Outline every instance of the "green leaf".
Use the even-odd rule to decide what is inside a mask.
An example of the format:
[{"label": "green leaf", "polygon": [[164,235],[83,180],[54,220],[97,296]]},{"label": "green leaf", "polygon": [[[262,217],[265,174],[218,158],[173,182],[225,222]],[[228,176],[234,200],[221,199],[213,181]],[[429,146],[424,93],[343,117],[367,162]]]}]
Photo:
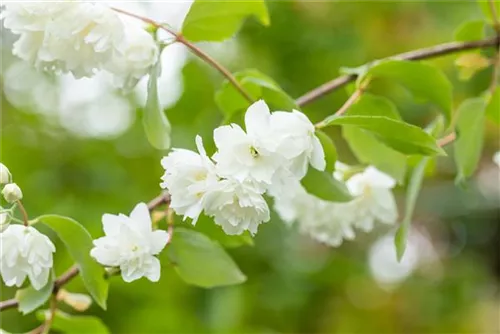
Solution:
[{"label": "green leaf", "polygon": [[264,25],[269,25],[270,23],[268,12],[264,0],[236,1],[219,1],[195,0],[190,9],[184,21],[182,29],[182,34],[188,41],[222,41],[233,36],[239,29],[242,24],[244,19],[249,16],[254,16]]},{"label": "green leaf", "polygon": [[[53,329],[68,334],[106,334],[110,333],[106,326],[99,318],[92,316],[75,316],[71,315],[57,309],[51,328]],[[42,310],[37,312],[37,318],[41,321],[45,321],[50,314],[49,310]]]},{"label": "green leaf", "polygon": [[494,23],[497,21],[495,20],[500,20],[500,2],[496,0],[491,0],[494,5],[496,10],[497,18],[495,19],[492,14],[492,11],[490,5],[490,0],[478,0],[478,4],[483,12],[489,23]]},{"label": "green leaf", "polygon": [[254,246],[254,241],[250,234],[247,232],[240,235],[228,235],[224,232],[220,226],[214,224],[213,218],[207,216],[202,214],[199,218],[195,226],[191,227],[194,230],[202,233],[211,239],[219,243],[226,248],[234,248],[244,246]]},{"label": "green leaf", "polygon": [[[404,183],[407,163],[407,157],[403,154],[395,150],[380,142],[376,137],[362,129],[352,126],[347,125],[342,127],[342,132],[343,136],[356,157],[360,162],[373,165],[382,171],[390,175],[397,180],[400,184]],[[400,116],[394,104],[388,99],[365,93],[347,112],[346,115],[355,116],[383,116],[400,121]]]},{"label": "green leaf", "polygon": [[[249,93],[254,100],[262,99],[266,101],[270,108],[274,110],[290,110],[298,108],[293,98],[286,94],[274,80],[254,69],[249,69],[239,72],[234,75],[239,84]],[[249,102],[234,87],[227,79],[223,83],[220,89],[216,92],[215,99],[218,106],[225,115],[226,119],[228,119],[238,112],[246,110],[249,106]]]},{"label": "green leaf", "polygon": [[164,150],[170,148],[171,142],[171,126],[160,104],[158,93],[158,79],[161,73],[161,63],[159,60],[158,63],[151,69],[148,84],[147,99],[142,120],[146,135],[151,145],[157,149]]},{"label": "green leaf", "polygon": [[395,236],[395,241],[396,251],[398,262],[402,259],[406,248],[408,233],[419,192],[425,175],[425,171],[430,158],[422,158],[419,164],[413,170],[409,181],[406,193],[405,212],[403,220]]},{"label": "green leaf", "polygon": [[459,107],[457,111],[457,121],[456,126],[457,138],[454,143],[455,162],[457,167],[458,174],[455,182],[460,183],[473,174],[479,162],[483,145],[484,137],[485,102],[483,98],[473,98],[464,101]]},{"label": "green leaf", "polygon": [[325,155],[326,164],[326,168],[325,171],[331,173],[335,170],[335,164],[337,160],[337,151],[335,146],[331,138],[325,133],[319,130],[317,130],[315,134],[316,134],[322,145]]},{"label": "green leaf", "polygon": [[495,91],[491,96],[488,101],[486,108],[486,117],[498,125],[500,125],[500,87],[497,87]]},{"label": "green leaf", "polygon": [[95,261],[90,255],[90,251],[93,246],[92,238],[87,230],[80,224],[71,218],[57,215],[44,215],[37,218],[40,223],[52,229],[66,246],[70,254],[76,263],[80,271],[80,275],[85,286],[99,306],[106,310],[106,303],[108,291],[108,282],[105,278],[105,269]]},{"label": "green leaf", "polygon": [[19,304],[18,309],[22,314],[26,314],[30,313],[38,308],[44,304],[50,297],[52,293],[54,285],[53,275],[51,275],[46,285],[39,290],[36,290],[31,286],[17,291],[15,297]]},{"label": "green leaf", "polygon": [[351,125],[369,132],[382,142],[394,149],[402,153],[407,154],[434,155],[438,154],[445,155],[444,151],[438,146],[435,139],[420,128],[416,126],[400,121],[381,116],[344,116],[340,117],[333,117],[325,121],[327,125]]},{"label": "green leaf", "polygon": [[246,281],[246,277],[240,270],[234,261],[217,242],[213,241],[206,236],[198,232],[183,228],[176,228],[174,236],[168,250],[168,255],[176,270],[180,277],[188,283],[202,287],[209,288],[220,286],[239,284]]},{"label": "green leaf", "polygon": [[479,40],[484,38],[485,24],[485,20],[473,20],[465,22],[461,25],[459,27],[455,32],[455,40],[460,41],[466,41]]},{"label": "green leaf", "polygon": [[372,79],[377,78],[385,78],[396,81],[406,87],[416,98],[420,99],[427,100],[434,104],[441,109],[448,122],[451,120],[452,102],[452,85],[443,73],[437,68],[431,65],[425,63],[399,60],[391,60],[381,62],[371,67],[367,73]]},{"label": "green leaf", "polygon": [[337,202],[347,202],[353,199],[344,183],[334,178],[331,173],[323,171],[319,171],[311,167],[309,167],[307,174],[301,181],[301,183],[308,193],[326,201]]}]

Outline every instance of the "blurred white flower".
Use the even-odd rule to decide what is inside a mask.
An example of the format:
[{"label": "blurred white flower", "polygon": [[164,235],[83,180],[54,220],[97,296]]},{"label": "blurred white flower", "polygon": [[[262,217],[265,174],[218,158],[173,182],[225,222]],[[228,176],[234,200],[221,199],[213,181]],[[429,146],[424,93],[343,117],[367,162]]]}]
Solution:
[{"label": "blurred white flower", "polygon": [[206,195],[217,183],[219,179],[215,172],[215,167],[213,163],[207,155],[203,146],[202,137],[196,136],[196,143],[199,154],[189,150],[181,149],[175,149],[167,156],[160,161],[166,173],[162,176],[163,183],[160,184],[162,188],[166,189],[170,192],[171,200],[170,206],[178,215],[184,215],[184,219],[191,218],[193,224],[196,224],[197,220],[203,209]]},{"label": "blurred white flower", "polygon": [[278,147],[276,151],[285,158],[289,166],[290,171],[300,179],[306,175],[309,164],[319,170],[324,170],[326,166],[325,158],[323,148],[319,140],[315,135],[315,127],[307,117],[301,112],[295,110],[292,112],[287,112],[277,111],[272,113],[270,121],[271,123],[271,132],[279,143]]},{"label": "blurred white flower", "polygon": [[55,71],[70,72],[77,78],[91,76],[117,53],[122,53],[124,48],[124,25],[116,13],[108,7],[101,4],[76,1],[62,1],[64,2],[40,3],[6,3],[3,16],[5,17],[4,26],[20,36],[19,40],[15,42],[13,50],[15,55],[33,64],[40,69]]},{"label": "blurred white flower", "polygon": [[155,282],[159,280],[161,271],[160,262],[156,256],[166,245],[169,236],[167,232],[162,230],[152,230],[152,222],[146,203],[138,203],[129,216],[121,214],[117,215],[108,214],[104,214],[102,218],[103,228],[105,236],[94,240],[94,246],[90,253],[101,265],[112,267],[119,267],[124,281],[129,282],[136,280],[144,276],[151,281]]},{"label": "blurred white flower", "polygon": [[6,184],[11,182],[11,175],[9,170],[4,164],[0,163],[0,184]]},{"label": "blurred white flower", "polygon": [[126,29],[125,34],[126,41],[123,53],[118,54],[109,61],[104,68],[115,75],[114,81],[117,86],[127,91],[135,87],[141,78],[147,74],[152,66],[158,61],[159,49],[151,34],[139,27],[131,27]]},{"label": "blurred white flower", "polygon": [[4,232],[0,234],[0,247],[1,251],[0,256],[0,272],[3,280],[7,286],[15,286],[20,287],[23,283],[27,276],[28,277],[34,289],[39,290],[47,284],[50,272],[53,265],[53,258],[52,253],[55,252],[55,247],[48,237],[42,234],[32,227],[19,225],[10,225]]},{"label": "blurred white flower", "polygon": [[375,220],[386,224],[394,224],[398,217],[397,207],[391,190],[395,187],[396,181],[388,175],[379,171],[374,166],[369,166],[363,172],[353,175],[346,183],[347,187],[355,199],[345,205],[349,207],[348,210],[354,213],[353,222],[354,226],[366,232],[372,231]]},{"label": "blurred white flower", "polygon": [[2,191],[2,194],[5,200],[9,203],[14,203],[23,198],[23,195],[21,190],[18,185],[14,183],[10,183],[6,185],[5,185]]},{"label": "blurred white flower", "polygon": [[89,308],[92,303],[92,299],[89,295],[77,293],[71,293],[64,289],[60,289],[57,294],[57,299],[64,302],[71,307],[79,312],[83,312]]},{"label": "blurred white flower", "polygon": [[213,216],[216,224],[221,226],[225,233],[229,235],[237,235],[242,233],[247,229],[252,235],[256,234],[260,224],[270,220],[270,214],[268,206],[262,195],[263,191],[257,186],[249,182],[239,182],[233,179],[227,179],[219,182],[215,188],[207,194],[205,202],[205,211],[207,215]]},{"label": "blurred white flower", "polygon": [[500,151],[496,152],[493,156],[493,161],[496,165],[500,167]]},{"label": "blurred white flower", "polygon": [[235,124],[219,127],[214,130],[214,141],[219,151],[213,157],[217,164],[217,170],[220,175],[226,177],[231,177],[241,182],[247,181],[253,181],[270,185],[275,172],[283,165],[284,160],[276,151],[278,143],[273,136],[270,125],[270,111],[266,104],[262,99],[250,106],[245,115],[245,120],[246,132],[239,126]]}]

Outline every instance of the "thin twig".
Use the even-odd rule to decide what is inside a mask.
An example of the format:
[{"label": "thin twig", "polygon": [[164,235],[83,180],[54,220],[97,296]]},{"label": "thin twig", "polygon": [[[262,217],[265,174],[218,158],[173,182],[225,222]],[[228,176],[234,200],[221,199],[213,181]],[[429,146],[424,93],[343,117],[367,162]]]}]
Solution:
[{"label": "thin twig", "polygon": [[456,137],[456,133],[454,132],[451,133],[442,138],[437,141],[437,145],[440,147],[446,146],[446,145],[455,141]]},{"label": "thin twig", "polygon": [[29,218],[26,210],[24,206],[21,201],[22,200],[18,200],[16,203],[23,217],[24,226],[28,226],[29,224]]},{"label": "thin twig", "polygon": [[151,19],[132,13],[126,11],[121,9],[115,8],[111,8],[116,12],[135,18],[151,25],[158,29],[164,30],[175,36],[176,41],[184,45],[200,58],[215,69],[220,72],[249,103],[253,103],[254,101],[250,95],[239,83],[229,70],[228,70],[214,59],[202,50],[192,43],[187,40],[179,33],[177,33],[170,28]]},{"label": "thin twig", "polygon": [[[385,58],[383,59],[416,60],[427,59],[467,50],[492,47],[500,43],[500,37],[496,37],[488,39],[463,42],[452,42],[438,45],[431,47],[416,50],[408,52]],[[336,78],[306,93],[295,101],[300,106],[304,106],[331,92],[336,90],[357,79],[357,74],[348,74]]]},{"label": "thin twig", "polygon": [[49,333],[53,323],[57,309],[57,294],[55,293],[54,292],[50,300],[50,305],[48,318],[45,319],[45,324],[44,322],[43,327],[42,334],[47,334]]}]

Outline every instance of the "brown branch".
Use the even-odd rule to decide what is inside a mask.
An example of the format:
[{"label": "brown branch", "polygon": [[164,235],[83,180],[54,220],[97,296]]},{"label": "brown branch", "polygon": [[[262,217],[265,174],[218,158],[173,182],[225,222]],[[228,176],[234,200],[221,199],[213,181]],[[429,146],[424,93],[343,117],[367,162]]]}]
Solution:
[{"label": "brown branch", "polygon": [[29,224],[29,220],[27,212],[21,200],[18,200],[16,203],[23,217],[24,226],[28,226]]},{"label": "brown branch", "polygon": [[[497,37],[488,39],[463,42],[452,42],[438,45],[431,47],[416,50],[408,52],[385,58],[383,59],[415,60],[428,59],[454,53],[473,49],[493,47],[500,43],[500,37]],[[296,103],[300,106],[306,105],[327,94],[340,88],[357,79],[357,75],[353,74],[349,74],[338,77],[308,92],[296,100]]]},{"label": "brown branch", "polygon": [[453,132],[438,140],[437,143],[439,147],[442,147],[448,144],[453,142],[457,138],[455,132]]},{"label": "brown branch", "polygon": [[[73,265],[54,282],[53,294],[56,295],[60,288],[68,283],[75,277],[79,274],[79,269],[77,265]],[[150,201],[147,205],[149,210],[151,211],[157,208],[162,205],[170,203],[170,196],[168,193],[164,192]],[[18,307],[18,301],[14,298],[0,302],[0,311]],[[169,243],[172,235],[171,227],[169,226]]]},{"label": "brown branch", "polygon": [[250,95],[239,83],[229,70],[228,70],[209,55],[192,43],[187,40],[179,33],[177,33],[170,28],[151,19],[132,13],[116,8],[111,8],[116,12],[135,18],[149,24],[155,28],[164,30],[175,36],[176,41],[184,45],[192,51],[196,55],[223,75],[234,87],[249,103],[253,103],[254,101]]}]

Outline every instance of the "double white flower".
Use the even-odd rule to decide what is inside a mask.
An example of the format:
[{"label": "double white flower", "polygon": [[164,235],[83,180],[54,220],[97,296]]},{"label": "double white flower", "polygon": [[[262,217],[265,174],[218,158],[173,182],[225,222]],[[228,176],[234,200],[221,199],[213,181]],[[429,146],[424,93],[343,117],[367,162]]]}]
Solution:
[{"label": "double white flower", "polygon": [[23,283],[27,276],[28,277],[34,289],[39,290],[47,284],[53,263],[53,257],[52,253],[55,252],[55,247],[48,237],[42,234],[32,227],[20,225],[11,225],[2,233],[0,233],[0,272],[3,280],[7,286],[15,286],[20,287]]},{"label": "double white flower", "polygon": [[146,204],[140,202],[133,210],[129,216],[121,214],[117,215],[108,214],[104,214],[102,218],[103,228],[105,236],[94,240],[94,247],[90,253],[98,262],[105,266],[112,267],[119,267],[124,281],[129,282],[136,280],[144,276],[148,278],[150,281],[157,282],[160,277],[161,268],[159,259],[155,257],[165,246],[168,240],[169,236],[166,231],[158,230],[153,231],[151,218]]},{"label": "double white flower", "polygon": [[[307,193],[298,181],[288,178],[277,187],[273,187],[271,194],[274,199],[274,207],[276,211],[285,222],[290,223],[297,222],[300,231],[323,243],[336,247],[340,245],[344,240],[352,240],[355,236],[355,228],[368,232],[373,229],[375,220],[387,224],[395,224],[398,215],[394,197],[391,190],[396,183],[391,177],[370,166],[360,173],[353,175],[346,183],[349,190],[354,197],[352,201],[345,203],[338,203],[325,201]],[[349,169],[345,164],[337,163],[334,177],[343,178],[343,174]]]},{"label": "double white flower", "polygon": [[152,37],[140,27],[134,26],[126,29],[124,24],[116,12],[103,4],[80,1],[73,1],[67,0],[56,2],[40,2],[6,3],[2,15],[4,19],[4,26],[21,37],[13,45],[13,53],[22,59],[29,62],[39,69],[60,72],[70,72],[77,78],[93,76],[98,70],[107,70],[115,75],[121,87],[130,88],[141,78],[158,59],[158,48]]},{"label": "double white flower", "polygon": [[258,227],[261,223],[269,221],[270,217],[269,209],[263,195],[288,174],[297,180],[304,176],[309,164],[318,169],[325,169],[324,153],[321,145],[314,134],[314,125],[299,111],[271,113],[265,102],[261,100],[249,107],[245,115],[245,130],[235,124],[220,127],[214,130],[214,141],[218,150],[213,156],[213,161],[207,156],[201,142],[201,138],[196,138],[199,154],[185,150],[175,150],[162,160],[162,164],[165,169],[164,182],[160,185],[171,193],[171,206],[176,213],[193,219],[194,224],[202,211],[214,218],[216,224],[220,225],[227,234],[240,234],[247,230],[253,234],[257,233]]}]

